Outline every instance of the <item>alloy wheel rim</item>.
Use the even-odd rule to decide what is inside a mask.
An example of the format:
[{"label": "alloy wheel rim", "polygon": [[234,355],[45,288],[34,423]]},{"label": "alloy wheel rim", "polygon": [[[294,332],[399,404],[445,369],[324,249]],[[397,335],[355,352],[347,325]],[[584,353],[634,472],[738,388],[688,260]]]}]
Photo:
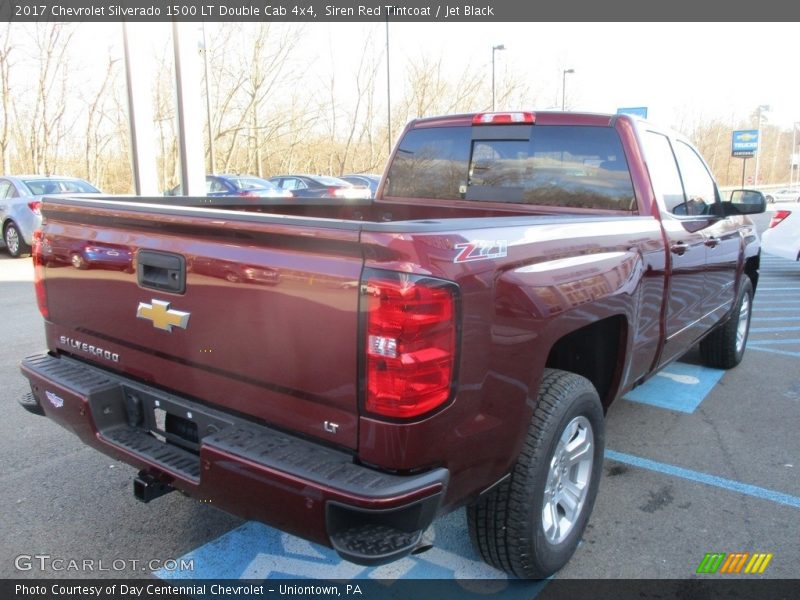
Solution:
[{"label": "alloy wheel rim", "polygon": [[736,350],[737,354],[741,353],[744,349],[746,341],[748,330],[750,310],[750,298],[749,294],[743,294],[741,305],[740,304],[739,319],[737,324],[736,339]]},{"label": "alloy wheel rim", "polygon": [[594,459],[594,438],[591,423],[582,415],[571,420],[562,432],[550,461],[542,509],[541,519],[546,540],[553,545],[561,543],[573,530],[585,507]]},{"label": "alloy wheel rim", "polygon": [[14,227],[9,227],[6,231],[6,245],[8,249],[11,254],[15,254],[19,249],[19,235],[17,231]]}]

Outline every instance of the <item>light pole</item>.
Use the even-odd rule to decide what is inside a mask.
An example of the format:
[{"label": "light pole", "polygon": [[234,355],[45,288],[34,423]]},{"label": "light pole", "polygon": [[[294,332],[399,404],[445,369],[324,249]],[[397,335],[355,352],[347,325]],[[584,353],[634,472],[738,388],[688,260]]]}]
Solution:
[{"label": "light pole", "polygon": [[757,188],[758,184],[759,164],[760,149],[762,145],[761,134],[762,113],[770,111],[771,107],[768,105],[759,105],[757,113],[758,117],[757,129],[758,135],[758,148],[756,149],[755,164],[755,169],[753,183],[754,188]]},{"label": "light pole", "polygon": [[565,89],[566,75],[576,73],[573,68],[563,70],[562,77],[562,111],[566,110],[565,109]]},{"label": "light pole", "polygon": [[208,127],[209,159],[209,174],[215,174],[215,156],[212,123],[211,109],[209,89],[209,84],[208,63],[206,33],[205,28],[205,23],[202,23],[202,48],[204,63],[204,71],[206,102],[206,107]]},{"label": "light pole", "polygon": [[796,137],[797,131],[800,126],[800,122],[794,122],[793,125],[792,145],[790,155],[790,189],[794,189],[795,178],[794,173],[796,167],[800,168],[800,164],[797,163],[800,159],[800,153],[797,152],[797,144]]},{"label": "light pole", "polygon": [[393,147],[392,140],[391,102],[391,91],[390,68],[390,49],[389,26],[389,15],[387,9],[386,18],[386,58],[387,80],[387,118],[388,140],[388,151],[390,156]]},{"label": "light pole", "polygon": [[495,55],[496,51],[501,50],[501,51],[506,49],[503,43],[492,47],[492,111],[496,110],[495,109]]}]

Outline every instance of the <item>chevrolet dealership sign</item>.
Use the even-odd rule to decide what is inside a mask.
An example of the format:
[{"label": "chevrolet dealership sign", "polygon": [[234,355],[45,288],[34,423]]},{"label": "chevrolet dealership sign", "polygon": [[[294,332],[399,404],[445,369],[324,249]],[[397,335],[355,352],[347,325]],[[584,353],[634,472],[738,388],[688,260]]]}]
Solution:
[{"label": "chevrolet dealership sign", "polygon": [[758,148],[759,130],[740,130],[733,132],[732,141],[732,157],[749,158],[753,157]]}]

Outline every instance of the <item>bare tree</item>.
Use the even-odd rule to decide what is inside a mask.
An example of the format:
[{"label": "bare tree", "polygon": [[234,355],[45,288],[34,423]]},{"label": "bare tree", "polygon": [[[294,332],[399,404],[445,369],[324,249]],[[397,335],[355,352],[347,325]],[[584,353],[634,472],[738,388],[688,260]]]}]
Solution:
[{"label": "bare tree", "polygon": [[[28,149],[25,158],[26,167],[36,172],[51,173],[58,168],[59,153],[67,146],[62,145],[70,132],[72,122],[65,118],[69,99],[69,91],[75,86],[69,86],[70,72],[69,61],[64,59],[67,55],[75,29],[74,24],[60,23],[36,23],[31,31],[34,54],[33,58],[36,71],[33,93],[25,96],[25,105],[14,103],[14,111],[18,118],[19,135],[26,141],[22,147]],[[33,105],[27,110],[30,100],[33,96]]]},{"label": "bare tree", "polygon": [[114,114],[109,111],[114,109],[109,107],[112,97],[108,90],[113,87],[118,78],[119,72],[117,68],[120,59],[109,56],[103,80],[93,97],[88,102],[87,112],[86,133],[84,143],[84,168],[85,174],[88,179],[99,183],[102,179],[102,171],[108,166],[108,162],[100,159],[105,150],[111,145],[115,137],[119,132],[112,128]]},{"label": "bare tree", "polygon": [[[466,67],[456,77],[448,76],[443,57],[435,59],[428,56],[424,56],[409,64],[407,75],[409,94],[401,106],[399,113],[405,121],[410,118],[462,112],[476,112],[488,110],[491,105],[491,90],[483,73]],[[504,84],[497,89],[497,104],[508,106],[522,106],[530,101],[531,92],[528,87],[507,73],[502,79]]]},{"label": "bare tree", "polygon": [[268,23],[253,24],[223,24],[210,42],[208,50],[209,70],[209,92],[212,96],[214,150],[221,150],[218,162],[226,172],[242,164],[260,174],[264,160],[263,154],[270,132],[284,124],[284,112],[275,109],[279,106],[271,97],[281,97],[276,90],[286,88],[295,77],[289,71],[289,56],[299,41],[303,29]]},{"label": "bare tree", "polygon": [[380,56],[375,53],[372,37],[368,36],[364,42],[355,79],[355,100],[352,109],[348,116],[348,125],[346,137],[343,141],[343,146],[337,154],[338,160],[333,173],[340,175],[345,173],[349,168],[352,160],[350,155],[357,143],[360,151],[361,142],[364,137],[371,137],[368,133],[372,127],[375,87],[378,71],[381,65]]},{"label": "bare tree", "polygon": [[11,132],[10,128],[11,96],[11,80],[10,76],[12,64],[11,57],[14,47],[11,41],[10,23],[5,23],[0,32],[0,105],[2,112],[0,119],[0,153],[2,157],[2,168],[4,173],[11,173],[11,158],[10,154]]},{"label": "bare tree", "polygon": [[153,114],[156,130],[157,143],[159,151],[158,166],[159,178],[162,189],[170,188],[177,179],[178,161],[178,145],[175,121],[174,90],[174,81],[172,67],[172,63],[168,61],[169,48],[166,44],[162,49],[158,59],[155,75],[155,84],[153,88],[154,100],[154,110]]}]

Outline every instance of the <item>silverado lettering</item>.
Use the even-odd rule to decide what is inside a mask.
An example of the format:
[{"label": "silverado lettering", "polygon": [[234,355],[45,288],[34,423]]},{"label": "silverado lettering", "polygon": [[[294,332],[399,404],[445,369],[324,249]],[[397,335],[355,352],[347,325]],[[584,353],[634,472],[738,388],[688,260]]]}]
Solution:
[{"label": "silverado lettering", "polygon": [[120,362],[120,357],[118,353],[114,353],[105,349],[62,335],[59,339],[60,344],[69,348],[78,350],[82,352],[94,355],[115,362]]},{"label": "silverado lettering", "polygon": [[[239,198],[97,198],[45,197],[44,224],[33,246],[36,297],[44,319],[48,352],[23,360],[21,368],[33,387],[22,406],[70,429],[87,444],[137,467],[134,494],[145,503],[175,488],[218,507],[331,547],[349,561],[375,566],[411,554],[434,519],[466,504],[470,536],[486,562],[520,578],[546,578],[564,565],[578,546],[598,491],[604,451],[604,413],[613,402],[698,344],[705,363],[722,369],[736,366],[744,355],[759,272],[760,243],[748,215],[765,210],[763,194],[743,189],[724,198],[703,159],[684,137],[631,116],[544,112],[513,112],[427,118],[409,122],[392,155],[374,200]],[[66,250],[82,240],[102,240],[121,254],[125,268],[75,265]],[[142,310],[158,306],[166,316],[172,303],[192,326],[142,321]],[[109,339],[125,352],[125,362],[106,348]]]}]

